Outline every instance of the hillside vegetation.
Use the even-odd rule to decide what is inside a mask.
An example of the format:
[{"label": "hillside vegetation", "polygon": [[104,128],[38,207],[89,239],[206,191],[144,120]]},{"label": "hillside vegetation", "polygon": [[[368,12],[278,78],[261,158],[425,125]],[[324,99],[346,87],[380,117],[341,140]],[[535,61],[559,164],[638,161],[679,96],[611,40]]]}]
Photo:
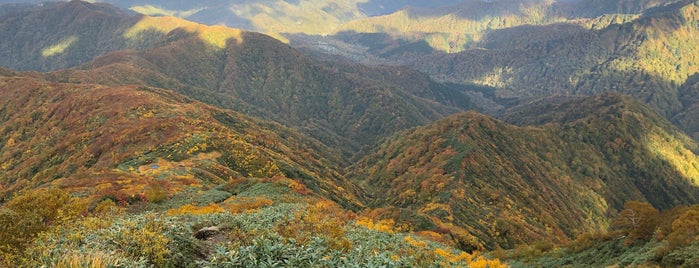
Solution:
[{"label": "hillside vegetation", "polygon": [[[616,1],[607,4],[592,0],[575,2],[525,1],[518,6],[498,1],[471,1],[440,12],[459,14],[458,21],[481,15],[474,9],[486,6],[491,17],[527,14],[526,19],[576,20],[572,23],[524,25],[485,32],[470,48],[458,53],[437,52],[424,40],[399,40],[387,33],[342,33],[343,41],[364,43],[374,58],[417,65],[446,83],[406,67],[366,66],[316,52],[312,56],[266,35],[218,26],[208,26],[173,17],[133,16],[106,5],[76,1],[30,6],[17,5],[0,12],[0,38],[0,45],[13,55],[1,63],[24,72],[0,68],[0,227],[0,267],[251,267],[264,266],[339,267],[502,267],[505,259],[512,266],[692,265],[697,255],[696,205],[699,201],[699,144],[671,123],[696,136],[697,77],[692,60],[697,4],[691,1]],[[424,10],[410,9],[406,18],[433,18]],[[273,2],[281,6],[326,2]],[[580,9],[595,2],[599,8]]]},{"label": "hillside vegetation", "polygon": [[342,161],[334,152],[318,142],[279,125],[254,119],[232,112],[211,107],[167,90],[135,86],[111,87],[102,85],[53,83],[26,76],[2,76],[0,80],[0,128],[2,132],[0,141],[0,169],[3,173],[0,188],[3,197],[17,190],[52,185],[93,196],[113,195],[117,199],[127,200],[143,192],[151,184],[169,187],[177,191],[190,186],[216,185],[239,177],[283,177],[294,178],[327,197],[336,196],[338,202],[352,208],[362,207],[361,193],[339,174]]},{"label": "hillside vegetation", "polygon": [[360,189],[344,179],[337,164],[342,162],[338,154],[316,141],[279,125],[206,105],[168,90],[139,86],[113,86],[51,82],[17,72],[2,70],[0,80],[0,161],[2,169],[0,219],[0,266],[99,267],[194,267],[209,266],[240,267],[286,265],[291,266],[474,266],[505,267],[499,261],[429,240],[389,221],[353,212],[362,208],[365,197]]},{"label": "hillside vegetation", "polygon": [[[697,56],[697,2],[689,0],[675,1],[523,1],[513,4],[507,1],[466,1],[450,8],[422,9],[405,9],[391,14],[352,21],[330,38],[296,37],[298,46],[331,54],[336,54],[365,63],[406,65],[426,73],[436,80],[468,85],[477,84],[495,88],[497,97],[505,99],[562,94],[590,95],[608,92],[619,92],[631,95],[653,107],[688,133],[694,133],[695,124],[686,119],[672,119],[691,114],[695,105],[684,100],[681,90],[698,71],[695,63]],[[500,101],[505,107],[510,103]]]},{"label": "hillside vegetation", "polygon": [[554,107],[532,105],[511,114],[509,118],[518,122],[526,121],[517,112],[535,118],[545,125],[518,127],[473,112],[454,115],[389,139],[375,152],[355,165],[350,177],[373,196],[375,207],[392,206],[418,216],[404,218],[412,224],[428,230],[440,229],[457,237],[463,249],[486,247],[490,249],[509,248],[534,241],[563,242],[583,233],[606,229],[611,215],[615,215],[627,200],[644,200],[663,210],[682,204],[695,204],[699,195],[699,160],[696,143],[649,109],[628,98],[617,95],[601,95],[583,99],[578,98],[566,101]]}]

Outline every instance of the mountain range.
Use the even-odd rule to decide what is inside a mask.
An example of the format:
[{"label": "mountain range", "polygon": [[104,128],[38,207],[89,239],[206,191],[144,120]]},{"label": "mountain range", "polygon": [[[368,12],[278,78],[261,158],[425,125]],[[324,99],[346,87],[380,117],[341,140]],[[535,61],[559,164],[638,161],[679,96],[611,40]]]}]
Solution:
[{"label": "mountain range", "polygon": [[[591,1],[556,2],[544,1],[525,1],[526,5],[510,5],[503,1],[484,2],[466,1],[457,8],[421,10],[410,10],[354,21],[345,25],[345,29],[332,37],[319,38],[324,45],[355,48],[349,57],[364,62],[380,61],[384,64],[406,65],[426,73],[436,80],[462,84],[476,84],[496,88],[496,96],[503,98],[545,96],[551,94],[569,94],[588,95],[606,92],[618,92],[631,95],[652,106],[684,130],[694,136],[696,127],[683,118],[695,104],[686,102],[679,91],[697,71],[694,61],[697,51],[696,37],[697,5],[695,1],[616,1],[602,3]],[[332,53],[334,50],[319,46],[306,35],[298,44],[303,47]],[[480,10],[487,10],[487,16]],[[461,29],[469,29],[465,34]]]},{"label": "mountain range", "polygon": [[[403,2],[368,1],[351,5],[365,10],[337,7],[348,18],[341,33],[321,36],[314,32],[274,37],[244,30],[198,23],[171,16],[149,16],[125,11],[105,3],[71,2],[0,5],[0,67],[0,95],[0,200],[5,202],[0,212],[0,223],[20,214],[15,202],[34,189],[59,188],[90,202],[89,216],[106,199],[131,210],[121,220],[130,221],[149,213],[163,216],[197,210],[185,205],[223,207],[235,218],[243,210],[257,218],[290,205],[306,207],[292,216],[263,216],[274,225],[250,229],[247,222],[226,223],[222,236],[207,242],[191,242],[196,249],[176,248],[211,266],[217,253],[229,257],[240,248],[222,248],[225,241],[284,238],[272,244],[319,246],[286,228],[299,224],[295,232],[320,229],[328,250],[362,255],[359,239],[329,226],[358,226],[387,234],[409,246],[417,259],[406,259],[404,265],[426,265],[438,260],[454,263],[482,260],[474,255],[445,254],[445,247],[468,254],[484,250],[509,249],[536,242],[563,245],[585,235],[615,228],[615,218],[624,213],[629,201],[638,201],[663,211],[699,203],[699,126],[695,37],[697,3],[693,1],[618,1],[602,5],[596,1],[524,1],[517,6],[498,1],[441,1],[401,10]],[[21,249],[43,250],[40,245],[64,239],[59,228],[43,235],[30,234],[20,247],[15,240],[0,235],[0,252],[21,260]],[[305,7],[306,1],[235,3],[258,7],[240,9],[268,14],[271,6]],[[487,22],[487,26],[457,37],[439,28],[447,23],[456,29]],[[217,215],[183,220],[191,228],[224,221]],[[188,201],[190,191],[198,192],[212,204]],[[155,253],[147,256],[149,265],[170,263]],[[189,239],[163,231],[172,244]],[[442,244],[429,246],[412,238],[416,235]],[[167,260],[175,263],[179,255],[169,251]],[[42,224],[69,228],[58,220]],[[451,45],[443,51],[434,45],[444,41]],[[415,29],[416,22],[433,28]],[[184,10],[191,2],[171,9]],[[159,230],[178,227],[169,223]],[[385,261],[402,261],[387,255]],[[403,230],[409,236],[395,238]],[[90,226],[87,232],[102,232]]]}]

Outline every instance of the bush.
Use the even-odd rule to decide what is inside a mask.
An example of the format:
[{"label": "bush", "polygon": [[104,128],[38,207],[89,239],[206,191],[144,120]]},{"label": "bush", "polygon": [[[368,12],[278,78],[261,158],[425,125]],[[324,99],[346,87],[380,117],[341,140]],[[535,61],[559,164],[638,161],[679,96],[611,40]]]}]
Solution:
[{"label": "bush", "polygon": [[148,262],[158,267],[163,267],[167,262],[170,251],[168,247],[169,238],[164,235],[164,226],[162,221],[151,215],[152,216],[142,219],[122,221],[117,221],[112,228],[118,231],[114,235],[109,237],[111,241],[104,241],[112,243],[129,255],[138,257],[142,256],[147,258]]},{"label": "bush", "polygon": [[214,203],[212,203],[206,206],[195,206],[191,204],[187,204],[175,209],[168,210],[166,214],[170,216],[174,215],[178,215],[191,214],[196,215],[216,213],[220,213],[226,211],[221,207]]},{"label": "bush", "polygon": [[166,188],[161,185],[157,183],[150,183],[149,185],[145,187],[144,192],[145,199],[149,202],[154,203],[159,203],[165,200],[168,196],[168,192]]},{"label": "bush", "polygon": [[690,244],[699,240],[699,206],[695,206],[694,209],[690,209],[673,221],[672,222],[672,232],[668,236],[668,245],[669,249],[674,249],[681,246],[686,246]]},{"label": "bush", "polygon": [[626,231],[629,241],[632,242],[636,240],[648,240],[653,237],[655,230],[659,223],[659,211],[650,204],[646,202],[633,201],[629,201],[624,204],[624,209],[620,211],[620,212],[613,224],[614,227]]},{"label": "bush", "polygon": [[65,192],[59,189],[53,188],[49,189],[43,189],[21,192],[0,208],[0,226],[4,227],[0,235],[0,253],[4,253],[21,252],[24,247],[33,241],[37,234],[47,230],[53,226],[64,224],[87,214],[89,201],[86,199],[71,197]]}]

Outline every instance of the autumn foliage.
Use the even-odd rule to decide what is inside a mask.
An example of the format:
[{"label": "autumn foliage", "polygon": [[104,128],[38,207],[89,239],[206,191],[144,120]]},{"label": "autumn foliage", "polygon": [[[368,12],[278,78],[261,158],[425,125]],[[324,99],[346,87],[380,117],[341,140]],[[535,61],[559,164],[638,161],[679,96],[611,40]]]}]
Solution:
[{"label": "autumn foliage", "polygon": [[2,232],[0,232],[0,254],[8,254],[20,252],[40,233],[46,231],[55,226],[68,223],[75,219],[87,215],[89,200],[80,198],[72,197],[66,192],[62,190],[54,188],[22,191],[18,193],[8,202],[0,208],[0,226],[2,226]]}]

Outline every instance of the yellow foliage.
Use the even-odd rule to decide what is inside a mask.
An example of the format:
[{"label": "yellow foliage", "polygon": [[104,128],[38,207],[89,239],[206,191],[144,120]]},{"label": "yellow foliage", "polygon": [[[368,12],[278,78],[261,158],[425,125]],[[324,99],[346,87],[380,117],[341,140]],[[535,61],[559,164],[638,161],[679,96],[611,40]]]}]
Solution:
[{"label": "yellow foliage", "polygon": [[465,262],[468,263],[471,261],[472,257],[471,255],[465,252],[461,252],[458,254],[454,254],[451,250],[442,248],[436,248],[434,251],[436,255],[443,257],[447,262],[457,263],[461,262]]},{"label": "yellow foliage", "polygon": [[[343,23],[350,20],[364,17],[365,16],[357,7],[358,3],[366,2],[366,0],[336,1],[324,0],[307,0],[301,1],[296,4],[287,1],[278,0],[274,1],[270,1],[250,3],[243,2],[239,4],[234,4],[231,9],[239,16],[249,19],[256,28],[283,41],[287,40],[280,34],[285,33],[329,34],[336,30]],[[285,12],[277,12],[282,9]]]},{"label": "yellow foliage", "polygon": [[98,203],[92,211],[92,213],[96,216],[109,216],[118,215],[124,212],[124,208],[117,207],[116,203],[110,199],[105,199]]},{"label": "yellow foliage", "polygon": [[87,214],[89,200],[80,198],[71,197],[68,193],[58,189],[53,188],[51,189],[41,189],[22,192],[13,198],[0,208],[0,226],[2,226],[2,231],[0,231],[0,254],[6,252],[11,253],[15,251],[23,249],[25,245],[31,243],[37,234],[45,231],[54,226],[68,223]]},{"label": "yellow foliage", "polygon": [[479,256],[476,260],[469,263],[468,266],[470,268],[504,268],[508,267],[507,265],[503,263],[498,259],[487,259],[481,256]]},{"label": "yellow foliage", "polygon": [[521,14],[494,16],[486,16],[476,19],[465,18],[454,14],[448,14],[440,16],[414,16],[410,11],[404,10],[387,15],[352,21],[343,25],[337,32],[344,31],[350,31],[370,33],[387,33],[396,38],[412,40],[424,40],[434,49],[449,53],[460,52],[467,48],[469,44],[479,41],[485,31],[507,28],[527,24],[548,24],[566,21],[565,18],[544,13],[546,3],[542,1],[542,5],[535,5],[519,10]]},{"label": "yellow foliage", "polygon": [[78,41],[78,36],[74,35],[63,39],[57,43],[42,50],[41,53],[43,57],[48,57],[63,53],[66,49],[67,49],[77,41]]},{"label": "yellow foliage", "polygon": [[417,247],[421,249],[427,246],[427,242],[413,239],[411,236],[406,236],[405,239],[408,244],[412,246]]},{"label": "yellow foliage", "polygon": [[168,197],[168,192],[166,188],[157,183],[151,183],[146,187],[144,191],[144,195],[147,201],[149,202],[156,203],[160,202],[164,200]]},{"label": "yellow foliage", "polygon": [[167,34],[179,28],[191,33],[197,33],[200,39],[217,48],[225,48],[228,39],[234,39],[238,44],[242,43],[243,39],[242,35],[243,31],[239,29],[228,28],[223,26],[208,26],[170,16],[160,17],[153,17],[145,16],[140,21],[125,32],[124,37],[130,39],[134,39],[141,33],[145,31],[152,30]]},{"label": "yellow foliage", "polygon": [[175,209],[168,210],[166,213],[168,215],[180,215],[189,214],[198,215],[224,212],[225,210],[217,204],[211,203],[210,205],[198,207],[191,204],[187,204]]},{"label": "yellow foliage", "polygon": [[256,197],[232,197],[225,201],[223,207],[231,213],[238,213],[252,211],[264,207],[270,206],[274,203],[272,200],[262,197]]},{"label": "yellow foliage", "polygon": [[699,241],[699,210],[696,206],[692,209],[689,209],[679,217],[672,222],[672,232],[668,237],[669,247],[674,248],[683,245],[687,245],[695,241]]},{"label": "yellow foliage", "polygon": [[311,193],[304,184],[299,182],[295,180],[289,179],[288,182],[288,187],[293,191],[299,194],[303,195],[307,195]]},{"label": "yellow foliage", "polygon": [[337,250],[349,250],[352,246],[351,242],[344,235],[344,227],[346,223],[344,219],[338,216],[336,210],[338,208],[329,201],[320,201],[306,208],[307,210],[295,213],[294,218],[280,224],[275,227],[278,233],[286,238],[291,238],[299,244],[304,244],[310,241],[314,237],[321,237],[325,238],[330,248]]},{"label": "yellow foliage", "polygon": [[359,225],[366,227],[366,228],[386,233],[393,234],[402,228],[396,228],[394,219],[385,219],[379,220],[375,222],[371,218],[365,217],[361,217],[355,222]]},{"label": "yellow foliage", "polygon": [[134,222],[129,222],[124,225],[128,226],[122,232],[120,236],[116,236],[114,242],[132,255],[146,256],[155,267],[162,267],[166,264],[167,256],[171,253],[168,247],[169,239],[163,233],[163,227],[162,222],[157,219],[152,215],[144,224],[139,226]]},{"label": "yellow foliage", "polygon": [[453,222],[454,220],[453,212],[451,206],[447,204],[439,203],[428,203],[425,207],[420,210],[421,213],[428,214],[436,214],[437,211],[446,213],[446,216],[442,217],[445,219],[449,222]]},{"label": "yellow foliage", "polygon": [[699,186],[699,157],[690,150],[683,146],[683,142],[673,137],[663,137],[659,134],[648,135],[647,142],[648,147],[652,150],[659,156],[675,167],[676,170],[690,183]]}]

